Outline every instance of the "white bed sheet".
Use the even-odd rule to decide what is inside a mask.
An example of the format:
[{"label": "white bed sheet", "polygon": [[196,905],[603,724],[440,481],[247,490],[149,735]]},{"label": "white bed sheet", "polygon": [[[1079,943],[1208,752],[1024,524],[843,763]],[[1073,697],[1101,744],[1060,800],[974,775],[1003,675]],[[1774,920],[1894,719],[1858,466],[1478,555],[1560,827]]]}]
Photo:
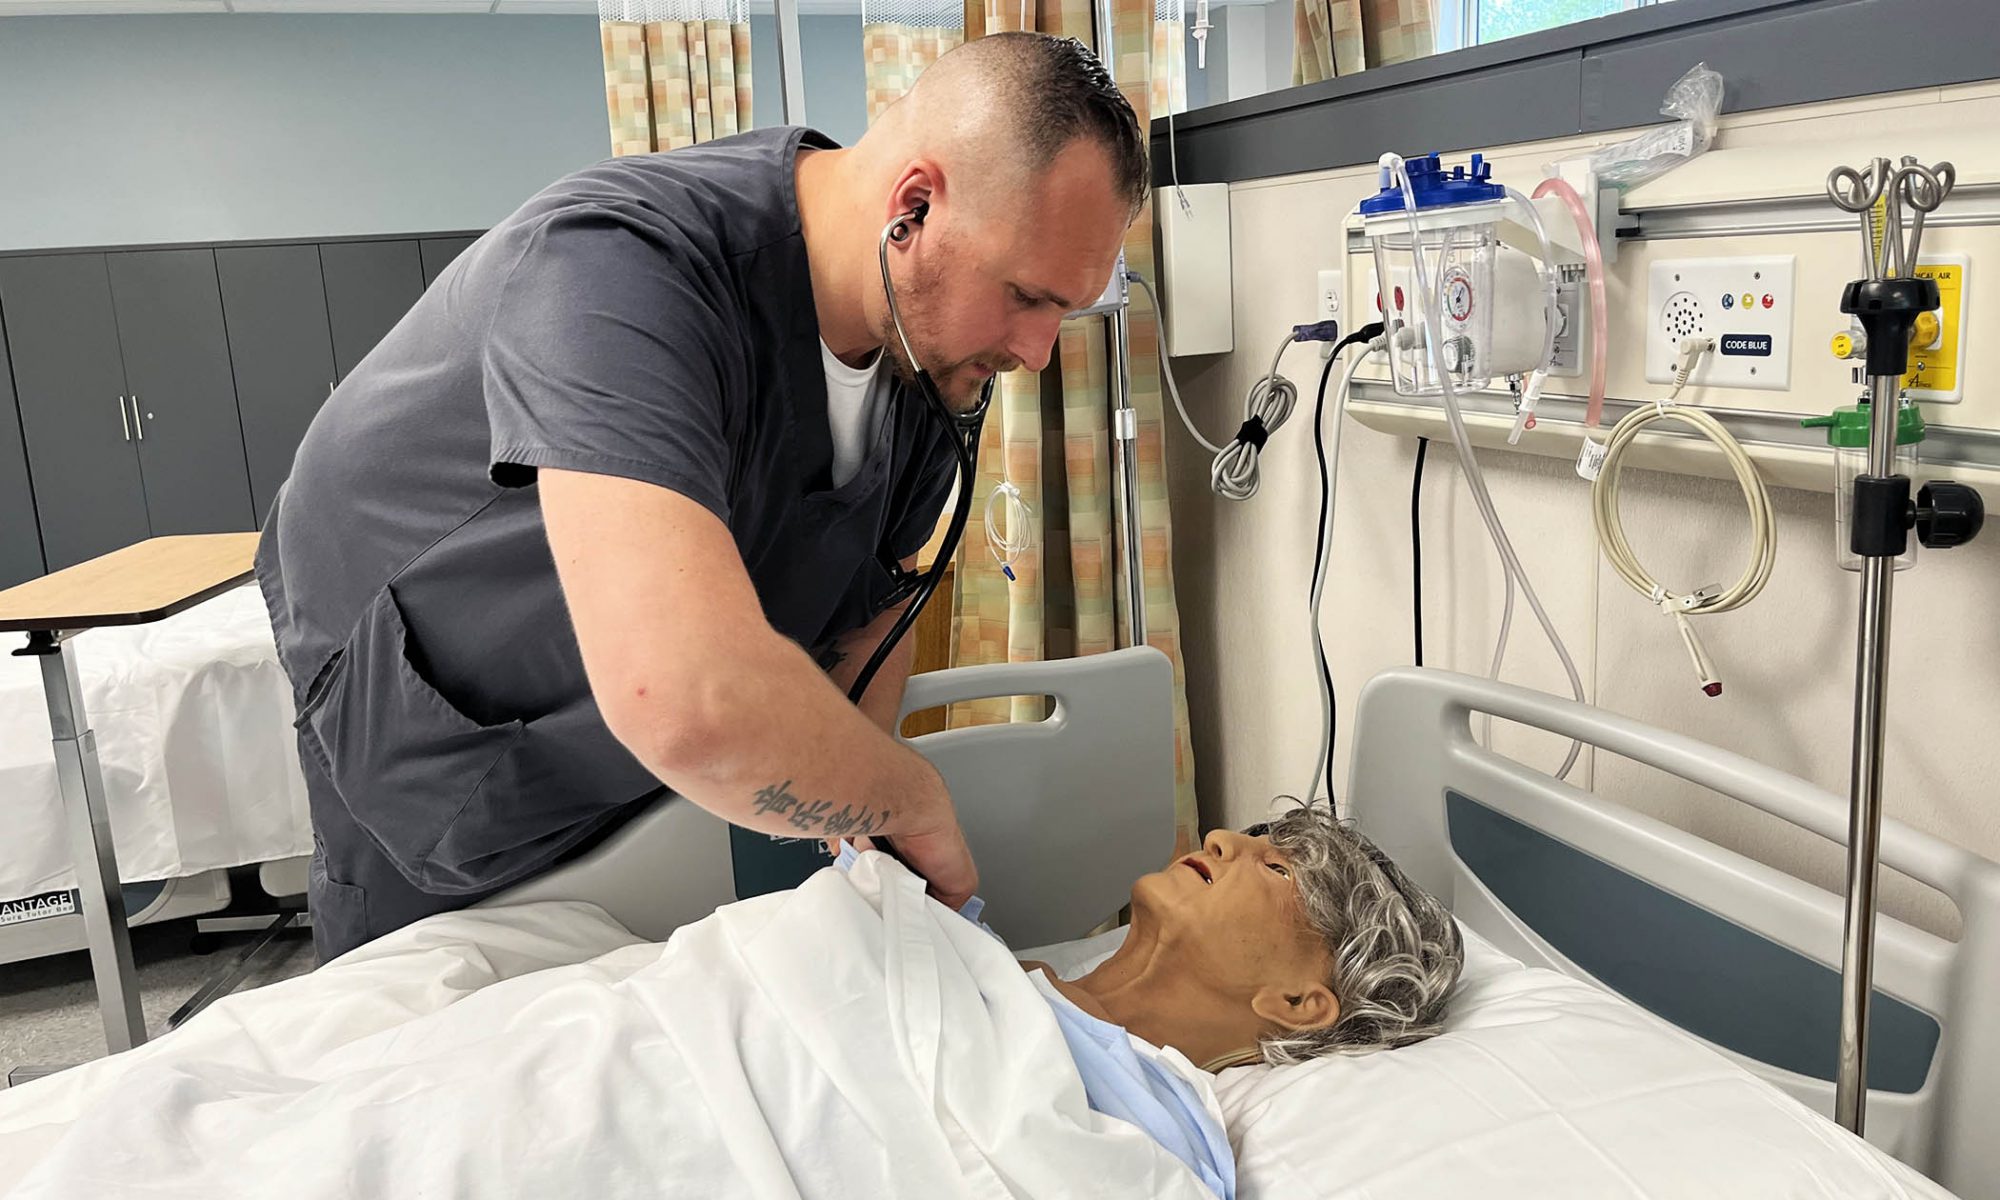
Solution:
[{"label": "white bed sheet", "polygon": [[[1820,1197],[1950,1197],[1943,1188],[1824,1119],[1668,1023],[1589,983],[1520,963],[1467,930],[1467,962],[1441,1036],[1397,1051],[1358,1057],[1330,1057],[1290,1068],[1246,1067],[1223,1072],[1215,1086],[1238,1158],[1239,1200],[1383,1200],[1405,1197],[1477,1196],[1480,1200],[1548,1200],[1552,1198],[1677,1197],[1718,1200]],[[1073,979],[1115,951],[1123,929],[1094,938],[1025,952]]]},{"label": "white bed sheet", "polygon": [[[270,625],[258,589],[246,585],[166,620],[143,626],[98,628],[77,636],[73,644],[103,774],[120,873],[127,883],[188,876],[205,870],[309,855],[312,843],[303,781],[297,761],[290,686],[277,660]],[[0,838],[0,901],[75,887],[38,662],[9,654],[0,655],[0,803],[7,813],[7,836]],[[20,637],[8,634],[6,650],[18,649]]]},{"label": "white bed sheet", "polygon": [[923,882],[883,855],[865,855],[849,872],[821,871],[799,888],[730,905],[659,944],[638,942],[591,904],[553,902],[444,914],[387,935],[310,975],[231,997],[150,1045],[0,1094],[0,1194],[36,1200],[142,1195],[151,1198],[447,1196],[794,1198],[829,1200],[1213,1199],[1192,1172],[1138,1128],[1091,1111],[1051,1008],[1003,947],[923,894]]}]

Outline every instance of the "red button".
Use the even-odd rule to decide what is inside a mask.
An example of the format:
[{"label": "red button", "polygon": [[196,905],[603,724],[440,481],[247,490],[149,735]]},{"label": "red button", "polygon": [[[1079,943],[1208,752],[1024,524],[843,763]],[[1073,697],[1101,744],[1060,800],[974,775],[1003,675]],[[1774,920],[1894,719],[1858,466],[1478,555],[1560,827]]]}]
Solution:
[{"label": "red button", "polygon": [[1399,286],[1394,288],[1394,301],[1395,307],[1399,312],[1403,310],[1405,306],[1405,298],[1403,289]]},{"label": "red button", "polygon": [[1769,309],[1773,308],[1775,304],[1775,300],[1773,294],[1765,294],[1762,298],[1762,304],[1765,309]]}]

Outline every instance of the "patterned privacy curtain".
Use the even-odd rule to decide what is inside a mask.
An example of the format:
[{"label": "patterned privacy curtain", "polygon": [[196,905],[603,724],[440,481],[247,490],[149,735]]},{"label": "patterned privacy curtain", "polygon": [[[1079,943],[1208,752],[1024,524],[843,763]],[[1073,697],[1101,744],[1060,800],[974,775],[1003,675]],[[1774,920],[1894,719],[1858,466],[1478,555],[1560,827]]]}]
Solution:
[{"label": "patterned privacy curtain", "polygon": [[1157,116],[1185,112],[1188,104],[1187,93],[1186,31],[1184,0],[1156,0],[1154,10],[1153,47],[1151,65],[1151,113]]},{"label": "patterned privacy curtain", "polygon": [[[1062,658],[1104,652],[1116,647],[1117,607],[1123,593],[1117,583],[1107,385],[1106,323],[1101,317],[1067,322],[1060,337],[1059,372],[1013,372],[1000,379],[980,450],[974,512],[1003,480],[1013,482],[1036,514],[1032,548],[1013,566],[1018,580],[1008,583],[975,526],[961,550],[955,568],[953,665]],[[1139,487],[1149,642],[1168,656],[1174,668],[1176,740],[1176,816],[1181,846],[1191,848],[1199,831],[1172,565],[1156,320],[1143,303],[1129,309],[1131,400],[1139,415]],[[1113,74],[1146,128],[1165,70],[1156,69],[1155,0],[1113,0]],[[969,34],[1034,28],[1100,46],[1091,0],[986,0],[984,11],[968,14]],[[1041,697],[1018,697],[953,706],[951,726],[1035,720],[1045,716]],[[1152,218],[1150,206],[1131,227],[1125,247],[1129,267],[1153,278]],[[1184,65],[1170,68],[1184,81]]]},{"label": "patterned privacy curtain", "polygon": [[599,0],[607,105],[614,156],[673,149],[732,135],[750,128],[752,107],[751,43],[746,0]]},{"label": "patterned privacy curtain", "polygon": [[863,0],[862,13],[867,115],[871,124],[887,107],[909,91],[922,71],[941,55],[966,40],[960,0]]},{"label": "patterned privacy curtain", "polygon": [[1295,47],[1292,82],[1297,85],[1353,74],[1366,68],[1382,66],[1427,56],[1436,51],[1436,0],[1294,0]]}]

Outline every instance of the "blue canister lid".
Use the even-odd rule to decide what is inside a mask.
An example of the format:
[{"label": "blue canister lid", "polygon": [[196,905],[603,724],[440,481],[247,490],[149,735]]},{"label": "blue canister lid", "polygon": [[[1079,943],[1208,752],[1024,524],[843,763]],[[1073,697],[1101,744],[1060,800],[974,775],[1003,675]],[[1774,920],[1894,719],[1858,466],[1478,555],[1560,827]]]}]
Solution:
[{"label": "blue canister lid", "polygon": [[[1419,211],[1451,206],[1495,201],[1505,197],[1505,188],[1491,180],[1491,165],[1478,153],[1472,154],[1469,166],[1459,165],[1447,175],[1436,152],[1404,160]],[[1359,210],[1364,216],[1401,212],[1406,208],[1403,190],[1392,181],[1390,170],[1384,168],[1381,173],[1379,194],[1361,201]]]}]

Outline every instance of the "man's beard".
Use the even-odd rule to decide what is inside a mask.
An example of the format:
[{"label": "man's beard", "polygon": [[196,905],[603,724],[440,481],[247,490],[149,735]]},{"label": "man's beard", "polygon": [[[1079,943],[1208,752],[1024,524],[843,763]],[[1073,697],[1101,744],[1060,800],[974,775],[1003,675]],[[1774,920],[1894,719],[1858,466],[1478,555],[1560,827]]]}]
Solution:
[{"label": "man's beard", "polygon": [[[941,293],[939,271],[930,262],[914,262],[906,280],[898,282],[897,301],[911,350],[919,357],[913,364],[893,321],[885,311],[885,347],[897,375],[904,383],[915,386],[919,365],[928,371],[948,409],[956,415],[972,413],[986,396],[986,384],[994,375],[981,376],[972,369],[981,362],[978,357],[947,363],[935,349],[924,327],[932,299]],[[983,363],[997,371],[1011,368],[1014,363]]]},{"label": "man's beard", "polygon": [[[955,414],[963,415],[974,411],[983,399],[993,375],[979,376],[973,369],[976,361],[965,361],[931,373],[931,378],[949,410]],[[906,384],[915,386],[917,370],[906,355],[900,338],[895,337],[892,329],[887,347],[896,375]],[[936,356],[927,353],[912,331],[912,345],[927,362],[936,362]]]}]

